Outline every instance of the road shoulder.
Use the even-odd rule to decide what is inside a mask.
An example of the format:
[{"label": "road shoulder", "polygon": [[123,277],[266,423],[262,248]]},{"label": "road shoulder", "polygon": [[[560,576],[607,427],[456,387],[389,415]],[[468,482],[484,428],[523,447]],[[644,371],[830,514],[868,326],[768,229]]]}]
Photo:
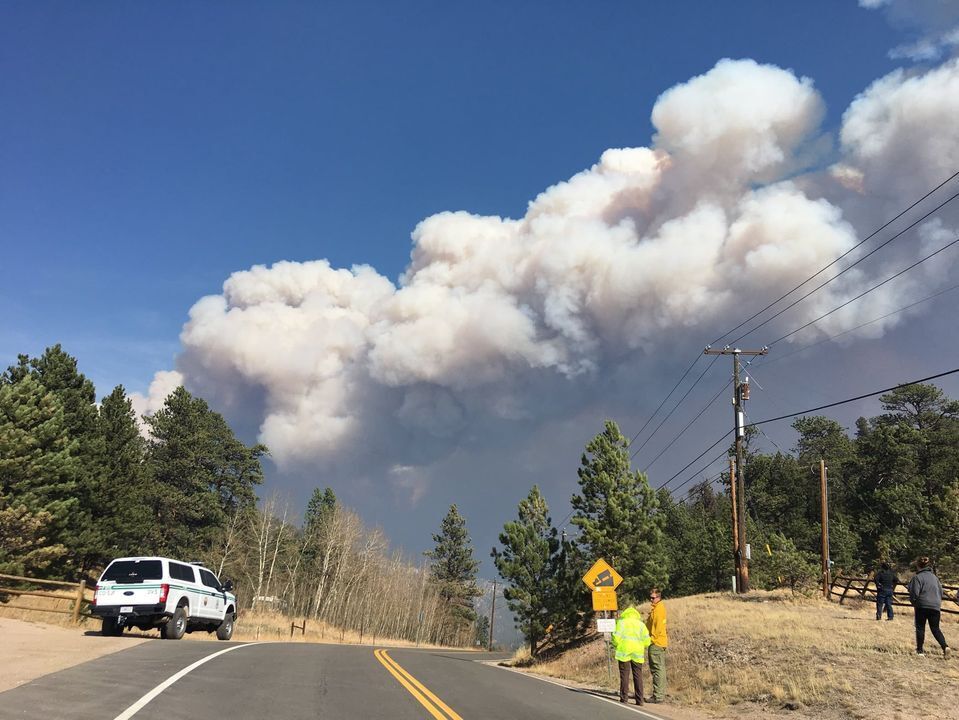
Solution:
[{"label": "road shoulder", "polygon": [[3,639],[4,655],[4,671],[0,676],[0,692],[15,688],[41,677],[143,643],[147,638],[127,637],[103,637],[93,633],[87,628],[67,628],[46,624],[0,617],[0,635]]}]

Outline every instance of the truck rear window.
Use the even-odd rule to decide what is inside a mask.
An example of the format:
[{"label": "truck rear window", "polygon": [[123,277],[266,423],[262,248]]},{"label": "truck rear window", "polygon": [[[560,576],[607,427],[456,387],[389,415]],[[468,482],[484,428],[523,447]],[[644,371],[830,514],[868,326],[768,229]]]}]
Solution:
[{"label": "truck rear window", "polygon": [[124,583],[139,583],[150,580],[159,580],[163,578],[162,564],[160,560],[144,560],[140,561],[130,560],[114,561],[103,574],[100,581],[108,581]]}]

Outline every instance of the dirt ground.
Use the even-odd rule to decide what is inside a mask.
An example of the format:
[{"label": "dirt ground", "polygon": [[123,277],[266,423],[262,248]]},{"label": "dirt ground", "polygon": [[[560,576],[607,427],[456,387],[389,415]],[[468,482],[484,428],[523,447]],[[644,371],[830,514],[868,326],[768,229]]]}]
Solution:
[{"label": "dirt ground", "polygon": [[67,628],[35,622],[0,617],[0,637],[2,641],[4,660],[4,669],[0,676],[0,692],[8,690],[40,677],[144,642],[146,638],[128,637],[104,637],[92,631],[89,627]]}]

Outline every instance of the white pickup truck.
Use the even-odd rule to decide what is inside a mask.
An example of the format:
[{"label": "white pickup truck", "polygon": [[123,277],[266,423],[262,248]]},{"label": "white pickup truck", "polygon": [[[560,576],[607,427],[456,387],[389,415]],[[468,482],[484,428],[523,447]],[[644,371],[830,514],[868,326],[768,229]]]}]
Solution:
[{"label": "white pickup truck", "polygon": [[213,572],[197,563],[187,563],[163,557],[126,557],[112,560],[98,580],[91,612],[102,619],[102,635],[121,635],[124,628],[135,627],[144,630],[159,628],[162,638],[179,640],[185,633],[200,630],[215,632],[218,639],[229,640],[232,635],[237,613],[236,596],[231,592],[232,584],[229,580],[221,584]]}]

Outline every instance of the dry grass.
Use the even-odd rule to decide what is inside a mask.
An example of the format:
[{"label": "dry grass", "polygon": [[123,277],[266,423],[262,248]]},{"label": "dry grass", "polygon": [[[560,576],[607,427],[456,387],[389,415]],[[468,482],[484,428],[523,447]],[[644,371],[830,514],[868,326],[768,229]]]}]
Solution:
[{"label": "dry grass", "polygon": [[[783,592],[756,592],[744,597],[717,594],[667,600],[670,641],[668,668],[670,702],[705,710],[716,717],[781,711],[796,716],[785,707],[790,706],[811,717],[862,718],[959,718],[959,657],[945,662],[934,640],[927,634],[927,657],[915,656],[912,610],[898,607],[895,622],[875,622],[873,604],[853,603],[845,606]],[[536,672],[608,688],[604,642],[600,639],[531,669]],[[943,629],[947,639],[959,647],[959,626],[953,616],[944,616]]]},{"label": "dry grass", "polygon": [[[406,640],[377,637],[352,631],[344,631],[322,622],[307,620],[305,634],[298,628],[304,624],[302,619],[293,620],[279,613],[268,611],[240,613],[235,626],[233,640],[242,641],[278,641],[347,644],[377,644],[404,647],[415,646]],[[79,627],[73,623],[71,614],[52,612],[47,610],[72,610],[75,594],[70,592],[57,593],[60,599],[25,596],[12,599],[12,604],[27,606],[31,609],[10,608],[0,603],[0,617],[71,628]],[[80,619],[79,629],[86,631],[100,631],[100,619],[83,615]],[[215,635],[200,631],[185,635],[184,639],[203,640],[215,639]],[[133,629],[125,632],[130,635],[145,637],[159,637],[159,630],[143,631]],[[291,621],[297,625],[291,638]],[[92,599],[92,592],[87,592],[87,599]],[[424,647],[436,647],[420,643]]]}]

